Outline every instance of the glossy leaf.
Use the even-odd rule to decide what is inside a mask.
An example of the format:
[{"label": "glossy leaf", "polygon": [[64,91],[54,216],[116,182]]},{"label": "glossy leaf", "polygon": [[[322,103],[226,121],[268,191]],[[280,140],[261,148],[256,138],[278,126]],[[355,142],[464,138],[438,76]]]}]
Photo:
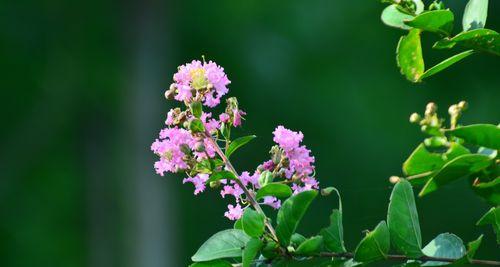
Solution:
[{"label": "glossy leaf", "polygon": [[458,157],[448,162],[435,174],[429,179],[419,194],[419,196],[424,196],[435,191],[441,187],[449,183],[464,177],[468,176],[488,167],[491,163],[491,159],[487,156],[478,154],[467,154]]},{"label": "glossy leaf", "polygon": [[473,241],[468,243],[467,250],[466,254],[456,261],[455,261],[453,265],[455,266],[459,266],[464,265],[471,263],[471,262],[474,257],[476,252],[481,244],[483,236],[482,234],[479,238]]},{"label": "glossy leaf", "polygon": [[202,114],[202,106],[201,102],[197,101],[190,103],[190,110],[194,117],[199,118],[197,119],[201,118]]},{"label": "glossy leaf", "polygon": [[450,35],[453,28],[454,17],[453,13],[449,10],[433,10],[435,11],[430,11],[422,13],[411,20],[403,22],[408,26],[420,29],[424,31],[432,32],[442,34],[446,36]]},{"label": "glossy leaf", "polygon": [[407,180],[402,180],[396,184],[392,192],[389,203],[387,224],[390,232],[391,243],[396,250],[410,257],[417,258],[423,255],[421,250],[422,242],[420,227],[416,206],[411,184]]},{"label": "glossy leaf", "polygon": [[236,139],[232,141],[225,152],[226,157],[229,158],[236,150],[245,145],[256,137],[255,135],[249,135],[247,136],[241,137]]},{"label": "glossy leaf", "polygon": [[321,251],[323,246],[323,237],[321,236],[315,236],[306,240],[299,245],[294,254],[307,256],[312,255]]},{"label": "glossy leaf", "polygon": [[461,46],[471,49],[484,52],[491,53],[495,55],[500,56],[500,34],[492,30],[486,29],[477,29],[461,33],[449,40]]},{"label": "glossy leaf", "polygon": [[408,30],[412,28],[403,22],[406,20],[410,20],[414,18],[414,16],[404,13],[399,10],[398,11],[397,5],[393,4],[386,7],[383,11],[381,15],[381,19],[383,23],[391,27],[399,28],[401,29]]},{"label": "glossy leaf", "polygon": [[340,207],[337,209],[333,209],[330,218],[330,225],[327,227],[322,229],[320,232],[324,239],[324,243],[325,247],[328,251],[339,253],[347,252],[344,244],[343,235],[342,210],[342,204],[340,195],[337,189],[331,187],[326,191],[334,191],[337,193],[339,201],[338,206]]},{"label": "glossy leaf", "polygon": [[193,262],[205,261],[209,261],[222,258],[242,257],[242,249],[245,245],[250,239],[250,237],[240,230],[234,229],[229,229],[227,230],[221,231],[215,234],[206,241],[191,258]]},{"label": "glossy leaf", "polygon": [[[426,256],[442,258],[457,259],[462,258],[466,254],[466,250],[462,240],[457,236],[453,234],[448,233],[444,233],[439,235],[425,246],[422,251]],[[450,264],[446,262],[429,261],[422,264],[422,266],[437,266]]]},{"label": "glossy leaf", "polygon": [[488,182],[483,182],[477,183],[472,185],[472,189],[473,189],[475,193],[483,198],[489,203],[493,205],[500,205],[500,177],[498,177],[493,180]]},{"label": "glossy leaf", "polygon": [[445,161],[440,154],[434,153],[429,152],[423,143],[417,147],[403,164],[403,173],[408,176],[416,175],[435,170],[440,168],[444,165]]},{"label": "glossy leaf", "polygon": [[226,261],[222,260],[213,260],[215,261],[197,262],[192,264],[188,267],[232,267],[232,264]]},{"label": "glossy leaf", "polygon": [[205,128],[203,123],[200,119],[196,118],[193,118],[189,123],[189,129],[194,133],[201,133],[205,131]]},{"label": "glossy leaf", "polygon": [[407,35],[402,37],[399,41],[397,48],[397,62],[401,72],[409,80],[413,82],[419,81],[421,76],[424,72],[424,60],[423,62],[421,43],[420,36],[421,30],[417,29],[411,29]]},{"label": "glossy leaf", "polygon": [[241,219],[241,226],[243,230],[248,236],[253,237],[259,237],[263,234],[265,226],[265,216],[262,214],[250,208],[246,208]]},{"label": "glossy leaf", "polygon": [[491,208],[476,224],[480,226],[484,225],[491,224],[495,233],[496,233],[497,239],[497,243],[500,244],[500,206],[495,207],[497,208]]},{"label": "glossy leaf", "polygon": [[436,42],[435,42],[432,48],[435,49],[449,49],[453,48],[456,44],[456,43],[452,41],[448,38],[445,38],[440,40]]},{"label": "glossy leaf", "polygon": [[390,235],[385,220],[379,223],[375,229],[367,234],[358,245],[355,251],[354,260],[360,262],[367,263],[379,260],[384,259],[388,253],[390,248]]},{"label": "glossy leaf", "polygon": [[307,240],[303,235],[296,233],[294,233],[291,237],[291,239],[290,244],[294,246],[295,247],[297,247],[305,241]]},{"label": "glossy leaf", "polygon": [[448,133],[454,136],[464,139],[468,143],[493,149],[500,150],[500,127],[495,125],[489,124],[475,124],[471,125],[459,127],[453,130],[448,131]]},{"label": "glossy leaf", "polygon": [[282,245],[286,246],[290,243],[290,239],[293,233],[295,233],[297,227],[312,201],[317,196],[318,192],[315,190],[309,190],[297,194],[292,196],[284,201],[277,215],[277,222],[276,233],[279,241]]},{"label": "glossy leaf", "polygon": [[219,171],[212,173],[212,174],[207,182],[208,183],[215,181],[226,179],[231,180],[236,180],[237,178],[232,172],[228,171]]},{"label": "glossy leaf", "polygon": [[421,80],[427,78],[436,74],[444,70],[449,67],[474,53],[474,50],[468,50],[461,53],[455,55],[449,58],[448,58],[434,66],[425,71],[423,75],[420,78]]},{"label": "glossy leaf", "polygon": [[269,183],[257,191],[256,198],[258,200],[266,196],[273,196],[279,198],[287,198],[291,196],[292,195],[292,191],[288,185],[276,183]]},{"label": "glossy leaf", "polygon": [[256,257],[263,246],[263,242],[258,238],[251,238],[246,244],[242,254],[242,267],[250,267],[252,262]]},{"label": "glossy leaf", "polygon": [[486,23],[488,8],[488,0],[469,0],[465,8],[462,23],[463,27],[463,31],[467,31],[485,27]]}]

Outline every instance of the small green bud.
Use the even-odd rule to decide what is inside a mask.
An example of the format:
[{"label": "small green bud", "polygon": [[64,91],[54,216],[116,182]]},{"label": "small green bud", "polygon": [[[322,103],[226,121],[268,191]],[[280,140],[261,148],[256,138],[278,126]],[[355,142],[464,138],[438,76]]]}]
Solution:
[{"label": "small green bud", "polygon": [[465,101],[461,101],[458,103],[458,107],[463,111],[467,110],[468,106],[468,103]]},{"label": "small green bud", "polygon": [[200,119],[196,118],[189,122],[189,129],[194,133],[201,133],[205,131],[205,129],[203,123]]},{"label": "small green bud", "polygon": [[221,183],[219,179],[218,181],[211,181],[209,184],[211,188],[217,188],[219,187]]},{"label": "small green bud", "polygon": [[265,172],[262,172],[258,180],[260,186],[263,187],[268,184],[272,182],[273,181],[273,177],[271,172],[267,171],[263,171]]},{"label": "small green bud", "polygon": [[196,102],[191,103],[190,106],[191,113],[192,113],[194,117],[199,118],[201,117],[203,111],[202,110],[202,106],[201,102],[196,101]]},{"label": "small green bud", "polygon": [[424,145],[426,145],[428,147],[441,147],[446,145],[447,143],[447,139],[446,137],[438,136],[432,136],[434,137],[426,138],[424,141]]},{"label": "small green bud", "polygon": [[185,154],[187,155],[191,153],[191,151],[190,147],[186,144],[181,144],[180,146],[180,150]]},{"label": "small green bud", "polygon": [[419,114],[418,113],[414,113],[410,115],[409,121],[412,123],[419,123],[421,120],[421,118]]},{"label": "small green bud", "polygon": [[395,184],[399,182],[401,178],[397,176],[391,176],[389,179],[390,183]]},{"label": "small green bud", "polygon": [[448,112],[451,116],[456,116],[460,113],[460,109],[457,104],[454,104],[449,107]]}]

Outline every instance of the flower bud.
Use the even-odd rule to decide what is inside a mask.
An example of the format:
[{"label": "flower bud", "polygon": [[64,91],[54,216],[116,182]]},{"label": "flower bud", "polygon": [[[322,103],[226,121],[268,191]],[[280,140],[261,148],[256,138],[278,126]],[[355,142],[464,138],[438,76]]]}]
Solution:
[{"label": "flower bud", "polygon": [[424,141],[424,145],[428,147],[441,147],[447,144],[447,139],[446,137],[438,136],[432,136],[434,137],[426,138]]},{"label": "flower bud", "polygon": [[165,94],[165,98],[168,100],[173,100],[175,95],[176,89],[175,84],[171,84],[169,89],[167,90],[166,90]]},{"label": "flower bud", "polygon": [[181,144],[180,146],[180,150],[185,154],[187,155],[191,153],[191,151],[190,147],[186,144]]},{"label": "flower bud", "polygon": [[389,179],[390,183],[395,184],[399,182],[401,178],[397,176],[391,176]]},{"label": "flower bud", "polygon": [[271,172],[267,171],[263,171],[265,172],[262,172],[258,180],[260,186],[263,187],[269,183],[271,183],[273,181],[273,177]]},{"label": "flower bud", "polygon": [[458,103],[458,107],[463,111],[467,109],[468,107],[468,103],[465,101],[461,101]]},{"label": "flower bud", "polygon": [[417,123],[421,121],[421,118],[419,114],[418,113],[414,113],[410,115],[409,121],[412,123]]},{"label": "flower bud", "polygon": [[426,116],[430,116],[436,113],[437,109],[437,105],[435,103],[431,102],[429,103],[428,103],[426,107],[425,114]]},{"label": "flower bud", "polygon": [[204,152],[205,150],[205,146],[203,141],[199,141],[197,142],[196,142],[194,146],[194,150],[197,152]]},{"label": "flower bud", "polygon": [[216,180],[218,181],[211,181],[209,184],[210,187],[213,188],[217,188],[219,187],[221,183],[220,180]]},{"label": "flower bud", "polygon": [[459,114],[460,112],[460,110],[457,104],[454,104],[449,107],[448,112],[450,115],[455,116]]}]

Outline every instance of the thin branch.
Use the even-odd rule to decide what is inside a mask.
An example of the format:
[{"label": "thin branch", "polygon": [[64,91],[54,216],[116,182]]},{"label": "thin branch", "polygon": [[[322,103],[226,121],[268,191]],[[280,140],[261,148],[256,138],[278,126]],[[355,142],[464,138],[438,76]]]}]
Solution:
[{"label": "thin branch", "polygon": [[[413,260],[417,260],[425,262],[431,261],[442,262],[447,262],[452,263],[458,260],[458,259],[447,258],[437,257],[423,256],[417,259],[411,258],[404,255],[398,255],[390,254],[386,255],[386,259],[393,260],[404,261]],[[322,252],[321,252],[318,256],[321,257],[325,257],[348,258],[354,258],[354,253],[347,252],[345,253]],[[485,260],[471,259],[470,263],[479,265],[500,266],[500,262],[498,261]]]},{"label": "thin branch", "polygon": [[265,224],[271,234],[274,241],[278,242],[278,240],[275,229],[273,227],[267,219],[268,218],[256,200],[254,194],[246,188],[241,181],[239,177],[240,177],[238,173],[232,164],[229,160],[225,155],[220,147],[210,134],[206,131],[205,136],[209,139],[218,155],[220,156],[228,170],[234,174],[238,179],[234,180],[238,185],[244,192],[247,197],[247,199],[252,205],[256,211],[264,215],[266,219]]}]

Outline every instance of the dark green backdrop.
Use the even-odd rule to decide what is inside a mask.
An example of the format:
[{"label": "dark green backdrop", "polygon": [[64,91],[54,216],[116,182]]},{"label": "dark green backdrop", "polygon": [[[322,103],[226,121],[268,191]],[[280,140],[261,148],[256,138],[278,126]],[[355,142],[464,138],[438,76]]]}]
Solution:
[{"label": "dark green backdrop", "polygon": [[[473,56],[419,85],[410,84],[400,75],[395,62],[395,46],[402,32],[384,27],[378,18],[384,6],[376,1],[295,0],[291,1],[132,1],[41,1],[19,0],[0,3],[0,87],[0,100],[0,266],[11,267],[185,266],[193,252],[211,233],[232,226],[222,215],[227,202],[219,197],[218,192],[210,192],[194,197],[190,186],[181,184],[181,176],[156,177],[152,165],[155,158],[148,149],[172,104],[164,100],[163,93],[178,65],[204,55],[224,66],[231,80],[230,94],[238,97],[248,115],[240,134],[255,133],[259,138],[239,152],[235,163],[238,170],[250,170],[267,158],[274,127],[279,124],[305,132],[305,142],[316,157],[317,174],[322,184],[339,187],[344,197],[346,244],[352,249],[364,230],[373,228],[385,215],[391,187],[387,180],[390,175],[400,174],[401,164],[423,137],[416,127],[407,122],[410,113],[422,110],[428,101],[436,101],[444,114],[448,105],[466,99],[471,105],[462,122],[499,123],[500,65],[498,58],[484,55]],[[488,208],[462,184],[458,182],[441,191],[417,202],[425,243],[441,232],[453,232],[468,241],[483,233],[487,234],[480,256],[499,259],[491,228],[477,228],[472,225]],[[316,202],[300,227],[301,233],[310,234],[327,223],[328,212],[336,203],[332,198]],[[489,27],[500,30],[500,1],[490,1]],[[425,54],[428,66],[452,54],[426,50]],[[460,16],[466,1],[446,1]],[[425,34],[427,48],[433,39]]]}]

